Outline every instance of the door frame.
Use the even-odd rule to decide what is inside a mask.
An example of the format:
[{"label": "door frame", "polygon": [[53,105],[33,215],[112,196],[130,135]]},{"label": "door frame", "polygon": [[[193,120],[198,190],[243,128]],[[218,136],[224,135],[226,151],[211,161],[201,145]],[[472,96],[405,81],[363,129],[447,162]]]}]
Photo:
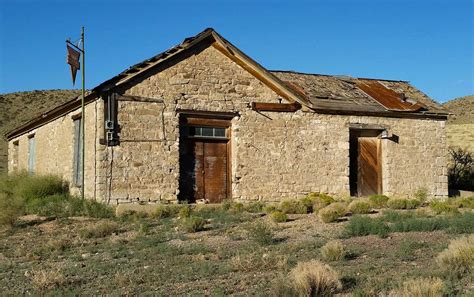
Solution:
[{"label": "door frame", "polygon": [[[350,194],[351,196],[362,197],[361,192],[359,181],[360,180],[359,173],[359,137],[370,137],[377,138],[378,142],[377,147],[377,153],[378,165],[379,169],[378,180],[378,194],[383,194],[383,153],[382,155],[383,147],[383,143],[381,138],[381,134],[384,129],[382,128],[349,128],[349,182]],[[356,145],[356,149],[354,152],[354,145]],[[354,164],[354,157],[355,159],[355,167]]]},{"label": "door frame", "polygon": [[[225,128],[225,138],[219,138],[206,137],[202,136],[193,138],[197,139],[214,141],[219,140],[226,140],[226,177],[227,179],[225,193],[226,191],[226,196],[225,200],[231,199],[232,180],[232,176],[231,172],[232,164],[231,158],[232,154],[232,133],[231,128],[232,124],[231,121],[235,114],[233,113],[223,113],[201,112],[183,112],[179,114],[179,141],[186,141],[186,139],[194,139],[181,134],[182,128],[185,128],[195,126],[208,127]],[[181,145],[179,153],[181,159]],[[182,174],[180,168],[180,175]]]}]

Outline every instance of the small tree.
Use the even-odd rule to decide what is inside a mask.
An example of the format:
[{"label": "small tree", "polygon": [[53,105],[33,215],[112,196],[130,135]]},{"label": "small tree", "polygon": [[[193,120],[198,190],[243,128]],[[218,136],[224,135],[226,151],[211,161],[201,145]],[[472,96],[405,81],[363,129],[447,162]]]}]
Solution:
[{"label": "small tree", "polygon": [[448,170],[448,175],[449,187],[462,190],[474,191],[474,159],[472,153],[468,151],[461,148],[450,148],[449,152],[451,159],[450,166]]}]

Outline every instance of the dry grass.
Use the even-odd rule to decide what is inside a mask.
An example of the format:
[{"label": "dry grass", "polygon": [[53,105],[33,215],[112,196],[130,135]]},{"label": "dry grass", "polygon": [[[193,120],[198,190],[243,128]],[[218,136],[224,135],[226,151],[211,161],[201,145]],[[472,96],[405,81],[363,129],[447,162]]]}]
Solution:
[{"label": "dry grass", "polygon": [[371,209],[371,207],[370,202],[364,199],[355,199],[357,200],[353,200],[348,206],[349,211],[350,211],[354,214],[365,214],[370,213]]},{"label": "dry grass", "polygon": [[444,296],[445,291],[445,287],[443,281],[438,278],[417,278],[419,279],[410,280],[403,283],[399,288],[395,289],[390,292],[389,297],[440,297]]},{"label": "dry grass", "polygon": [[340,202],[336,202],[329,205],[325,207],[319,211],[319,216],[322,221],[326,223],[333,222],[337,220],[339,218],[345,215],[347,209],[345,204]]},{"label": "dry grass", "polygon": [[438,263],[442,269],[449,273],[455,273],[459,278],[472,272],[474,267],[474,235],[472,234],[470,235],[461,237],[457,239],[451,241],[447,249],[443,251],[438,255],[437,260]]},{"label": "dry grass", "polygon": [[312,260],[307,262],[300,262],[295,268],[291,270],[289,276],[290,278],[296,293],[300,296],[331,296],[342,289],[342,284],[339,278],[339,274],[328,265],[316,260]]},{"label": "dry grass", "polygon": [[32,271],[29,275],[32,282],[37,288],[41,290],[45,290],[55,288],[61,286],[65,284],[67,280],[66,278],[59,268],[52,268],[48,269],[43,269]]},{"label": "dry grass", "polygon": [[341,241],[337,240],[332,240],[328,242],[322,247],[321,248],[321,254],[324,260],[329,261],[337,261],[342,260],[345,256],[345,251]]},{"label": "dry grass", "polygon": [[79,235],[83,238],[99,238],[106,237],[113,234],[114,233],[119,229],[119,225],[115,222],[111,221],[104,221],[94,225],[80,230]]},{"label": "dry grass", "polygon": [[283,255],[268,254],[266,253],[262,254],[258,253],[253,253],[251,254],[239,254],[231,258],[230,261],[232,267],[234,271],[241,271],[246,272],[262,270],[285,270],[288,265],[288,257]]}]

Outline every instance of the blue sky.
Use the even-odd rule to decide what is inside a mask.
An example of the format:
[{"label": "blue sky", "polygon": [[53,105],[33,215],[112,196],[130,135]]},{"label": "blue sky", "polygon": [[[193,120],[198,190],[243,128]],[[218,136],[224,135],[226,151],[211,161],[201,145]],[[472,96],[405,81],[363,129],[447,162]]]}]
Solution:
[{"label": "blue sky", "polygon": [[456,97],[474,94],[474,0],[397,0],[269,1],[217,1],[126,1],[98,0],[94,1],[0,0],[0,93],[28,90],[72,88],[69,70],[65,62],[65,42],[66,37],[79,38],[81,25],[86,26],[86,68],[87,88],[91,88],[138,62],[154,55],[209,27],[215,28],[220,34],[268,69],[291,70],[305,72],[407,80],[435,99],[442,102]]}]

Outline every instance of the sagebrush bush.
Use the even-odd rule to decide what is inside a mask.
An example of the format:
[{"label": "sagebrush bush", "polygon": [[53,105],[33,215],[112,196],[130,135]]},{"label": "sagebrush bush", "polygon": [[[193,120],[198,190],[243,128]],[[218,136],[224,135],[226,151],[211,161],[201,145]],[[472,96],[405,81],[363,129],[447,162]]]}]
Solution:
[{"label": "sagebrush bush", "polygon": [[197,216],[188,216],[190,217],[185,217],[181,219],[181,224],[184,230],[188,232],[198,232],[204,230],[206,224],[206,220],[204,218]]},{"label": "sagebrush bush", "polygon": [[277,205],[273,204],[268,204],[264,206],[262,210],[263,210],[264,213],[269,214],[273,212],[274,211],[278,210],[278,209]]},{"label": "sagebrush bush", "polygon": [[167,218],[174,217],[178,215],[182,207],[183,209],[183,205],[173,204],[161,204],[163,205],[158,205],[155,210],[152,214],[151,216],[154,218]]},{"label": "sagebrush bush", "polygon": [[371,205],[375,208],[382,208],[387,207],[387,202],[390,198],[388,196],[377,194],[373,194],[375,195],[370,195],[368,198]]},{"label": "sagebrush bush", "polygon": [[80,237],[85,238],[99,238],[106,237],[118,231],[119,227],[118,223],[111,221],[104,221],[92,226],[79,230],[79,233]]},{"label": "sagebrush bush", "polygon": [[353,200],[348,206],[349,211],[350,211],[354,214],[366,214],[371,212],[371,206],[368,201],[360,199],[355,199],[357,200]]},{"label": "sagebrush bush", "polygon": [[345,251],[341,241],[335,240],[330,240],[332,241],[328,241],[325,245],[321,247],[321,254],[324,260],[329,261],[338,261],[344,259],[345,255]]},{"label": "sagebrush bush", "polygon": [[389,293],[389,297],[440,297],[444,296],[446,290],[444,284],[442,280],[438,278],[419,278],[411,280],[405,281],[401,286],[393,290]]},{"label": "sagebrush bush", "polygon": [[247,231],[248,239],[262,246],[267,245],[274,243],[275,240],[273,231],[271,227],[264,223],[259,222],[252,224],[247,227]]},{"label": "sagebrush bush", "polygon": [[190,206],[186,205],[182,207],[181,208],[178,213],[178,216],[181,218],[185,218],[191,216],[192,210]]},{"label": "sagebrush bush", "polygon": [[451,241],[447,249],[441,252],[437,257],[437,261],[440,267],[448,273],[453,273],[459,277],[470,274],[474,268],[474,234],[469,235],[461,237],[457,239]]},{"label": "sagebrush bush", "polygon": [[51,175],[30,175],[26,176],[22,175],[20,179],[16,186],[13,190],[13,194],[21,198],[27,202],[34,199],[42,198],[53,195],[59,195],[64,194],[64,195],[69,193],[67,184],[59,177]]},{"label": "sagebrush bush", "polygon": [[11,194],[5,193],[0,192],[0,225],[13,225],[16,221],[20,215],[24,214],[24,201],[15,196]]},{"label": "sagebrush bush", "polygon": [[464,197],[450,198],[451,202],[451,204],[457,207],[458,208],[464,208],[473,209],[474,207],[474,196],[469,196],[471,197]]},{"label": "sagebrush bush", "polygon": [[333,222],[335,221],[346,214],[346,206],[345,204],[340,202],[336,202],[329,205],[325,207],[319,211],[319,216],[322,221],[326,223]]},{"label": "sagebrush bush", "polygon": [[406,209],[407,203],[407,199],[403,198],[390,198],[387,202],[387,207],[388,207],[392,209]]},{"label": "sagebrush bush", "polygon": [[312,261],[298,263],[296,267],[291,270],[289,276],[293,285],[295,292],[298,296],[332,296],[342,289],[342,285],[337,272],[328,265],[316,260],[310,260]]},{"label": "sagebrush bush", "polygon": [[428,189],[423,187],[419,188],[414,192],[414,198],[422,203],[423,203],[427,200],[428,194]]},{"label": "sagebrush bush", "polygon": [[279,208],[283,213],[288,214],[304,214],[308,213],[308,209],[302,201],[293,199],[287,199],[289,200],[285,200],[280,203]]},{"label": "sagebrush bush", "polygon": [[326,194],[322,193],[311,193],[311,194],[307,196],[312,197],[313,202],[312,206],[313,212],[317,212],[321,209],[331,204],[332,203],[336,202],[334,198]]},{"label": "sagebrush bush", "polygon": [[288,220],[288,216],[284,213],[280,211],[274,211],[270,213],[270,216],[273,221],[277,223],[287,222]]},{"label": "sagebrush bush", "polygon": [[429,205],[431,210],[433,210],[436,214],[440,214],[444,213],[451,214],[457,213],[459,212],[456,205],[454,205],[450,204],[450,201],[446,200],[432,200]]},{"label": "sagebrush bush", "polygon": [[261,213],[265,206],[265,203],[260,201],[252,201],[254,202],[247,203],[244,208],[245,208],[246,211],[252,213]]}]

